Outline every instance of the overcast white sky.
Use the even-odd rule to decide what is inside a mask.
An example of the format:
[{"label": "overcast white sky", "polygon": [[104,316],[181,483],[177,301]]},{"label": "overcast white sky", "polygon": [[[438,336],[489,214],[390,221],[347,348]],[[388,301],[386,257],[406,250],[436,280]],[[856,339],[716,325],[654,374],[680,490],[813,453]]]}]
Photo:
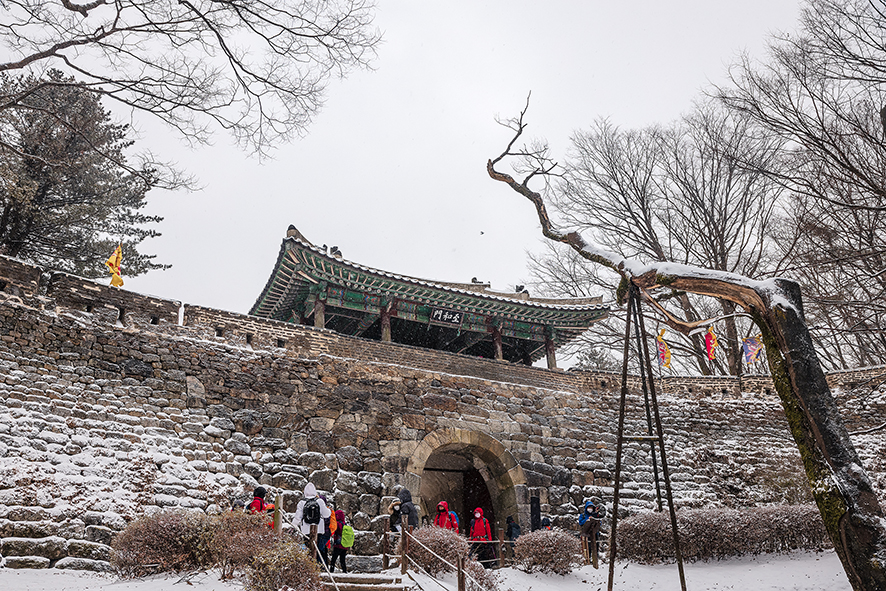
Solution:
[{"label": "overcast white sky", "polygon": [[126,289],[243,313],[249,310],[269,276],[288,225],[292,222],[311,242],[339,246],[346,259],[401,274],[448,281],[491,280],[494,289],[507,289],[527,278],[526,251],[542,248],[532,205],[486,175],[485,160],[500,153],[511,135],[493,119],[516,115],[532,90],[528,134],[547,139],[557,155],[565,155],[570,134],[603,115],[624,128],[667,122],[681,115],[709,82],[724,82],[726,67],[742,49],[763,58],[768,33],[795,28],[800,6],[796,0],[747,0],[736,2],[704,0],[446,1],[378,0],[377,24],[385,34],[373,71],[360,71],[330,85],[326,105],[302,140],[280,147],[272,161],[261,163],[242,154],[221,131],[212,147],[189,150],[172,132],[155,122],[141,121],[140,147],[149,147],[198,176],[204,189],[196,193],[152,191],[149,213],[163,216],[162,237],[144,242],[143,248],[174,268],[126,280]]}]

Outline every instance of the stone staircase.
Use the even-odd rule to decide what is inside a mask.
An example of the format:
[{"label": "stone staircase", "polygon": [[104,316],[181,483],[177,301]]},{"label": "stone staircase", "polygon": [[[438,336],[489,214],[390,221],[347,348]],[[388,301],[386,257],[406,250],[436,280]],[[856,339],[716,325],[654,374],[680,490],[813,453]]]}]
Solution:
[{"label": "stone staircase", "polygon": [[[386,574],[382,573],[376,574],[354,573],[332,573],[339,591],[403,591],[413,585],[408,579],[405,585],[400,574]],[[321,573],[321,581],[326,591],[336,591],[336,587],[333,583],[328,573]]]},{"label": "stone staircase", "polygon": [[101,514],[82,515],[92,524],[87,526],[83,519],[69,519],[63,513],[50,511],[40,507],[12,506],[0,506],[0,563],[7,568],[50,568],[86,570],[105,572],[113,571],[110,562],[110,543],[113,532],[109,527],[100,525]]}]

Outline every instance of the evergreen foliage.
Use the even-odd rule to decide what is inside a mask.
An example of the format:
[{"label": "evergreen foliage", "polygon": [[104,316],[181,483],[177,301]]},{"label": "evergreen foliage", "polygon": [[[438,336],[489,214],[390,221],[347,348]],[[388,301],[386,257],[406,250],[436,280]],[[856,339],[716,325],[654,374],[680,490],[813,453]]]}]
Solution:
[{"label": "evergreen foliage", "polygon": [[123,247],[123,275],[132,276],[169,266],[153,262],[154,256],[139,252],[138,247],[144,239],[160,235],[146,226],[160,222],[162,218],[146,215],[140,211],[147,205],[146,194],[156,182],[151,167],[134,167],[128,163],[126,152],[132,145],[129,126],[114,123],[109,112],[101,104],[99,96],[54,69],[43,78],[0,76],[0,92],[25,95],[15,105],[0,109],[0,252],[36,264],[90,278],[106,276],[104,262],[119,242]]}]

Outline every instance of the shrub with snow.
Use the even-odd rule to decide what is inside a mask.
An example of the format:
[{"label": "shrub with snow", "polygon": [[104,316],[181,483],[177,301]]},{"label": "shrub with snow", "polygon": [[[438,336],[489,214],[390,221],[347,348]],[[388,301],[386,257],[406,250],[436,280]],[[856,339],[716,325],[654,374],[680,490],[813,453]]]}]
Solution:
[{"label": "shrub with snow", "polygon": [[[408,556],[432,576],[436,576],[441,573],[452,572],[453,568],[446,564],[447,562],[455,566],[458,556],[467,557],[470,547],[468,541],[456,532],[438,527],[430,526],[415,530],[412,535],[415,540],[420,543],[411,542],[408,548]],[[443,558],[446,562],[433,555],[435,554]]]},{"label": "shrub with snow", "polygon": [[465,563],[465,572],[483,589],[477,590],[475,585],[472,585],[470,579],[466,579],[466,588],[470,591],[496,591],[499,589],[500,579],[496,571],[490,569],[484,568],[480,562],[469,558]]},{"label": "shrub with snow", "polygon": [[272,529],[268,527],[267,517],[263,515],[253,515],[239,511],[230,511],[211,518],[210,525],[211,533],[209,545],[213,562],[219,570],[222,579],[231,578],[236,570],[244,569],[255,556],[279,543],[278,537]]},{"label": "shrub with snow", "polygon": [[572,533],[556,528],[552,530],[544,529],[522,535],[514,542],[515,567],[528,573],[535,572],[563,575],[568,574],[575,567],[581,564],[581,547],[579,539]]},{"label": "shrub with snow", "polygon": [[246,569],[245,591],[278,591],[282,589],[288,589],[294,591],[324,591],[319,577],[320,567],[316,560],[305,550],[302,544],[290,541],[284,541],[254,557],[250,564]]},{"label": "shrub with snow", "polygon": [[[685,560],[701,560],[720,559],[737,556],[784,552],[795,550],[820,550],[831,545],[816,505],[779,505],[762,507],[749,507],[741,510],[725,509],[682,509],[677,514],[679,535],[682,555]],[[665,512],[646,512],[632,516],[618,523],[618,557],[649,564],[676,560],[669,514]]]},{"label": "shrub with snow", "polygon": [[122,577],[137,577],[156,572],[175,571],[208,566],[212,565],[212,554],[210,548],[210,519],[200,512],[176,511],[161,511],[137,520],[129,524],[113,541],[111,563]]}]

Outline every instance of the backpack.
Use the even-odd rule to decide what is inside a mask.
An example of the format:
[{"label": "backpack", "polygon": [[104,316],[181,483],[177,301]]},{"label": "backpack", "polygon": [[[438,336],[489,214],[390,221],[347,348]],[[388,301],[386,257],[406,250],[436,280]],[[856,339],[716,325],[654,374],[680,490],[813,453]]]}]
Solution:
[{"label": "backpack", "polygon": [[337,521],[335,516],[335,512],[333,511],[326,525],[328,534],[333,535],[336,531],[338,527]]},{"label": "backpack", "polygon": [[315,525],[319,524],[321,519],[319,502],[315,496],[306,500],[303,509],[303,516],[302,521],[306,524],[311,525]]},{"label": "backpack", "polygon": [[344,548],[349,548],[353,546],[355,537],[353,528],[349,525],[345,525],[342,530],[340,545]]},{"label": "backpack", "polygon": [[451,522],[455,523],[456,526],[460,525],[459,524],[459,519],[457,515],[454,511],[449,511]]},{"label": "backpack", "polygon": [[[489,540],[488,531],[488,521],[485,517],[478,519],[471,519],[469,534],[470,539],[475,540]],[[475,526],[479,526],[480,530],[475,532]]]},{"label": "backpack", "polygon": [[259,497],[255,497],[250,504],[246,507],[244,509],[245,512],[253,514],[264,513],[266,505],[265,500]]}]

